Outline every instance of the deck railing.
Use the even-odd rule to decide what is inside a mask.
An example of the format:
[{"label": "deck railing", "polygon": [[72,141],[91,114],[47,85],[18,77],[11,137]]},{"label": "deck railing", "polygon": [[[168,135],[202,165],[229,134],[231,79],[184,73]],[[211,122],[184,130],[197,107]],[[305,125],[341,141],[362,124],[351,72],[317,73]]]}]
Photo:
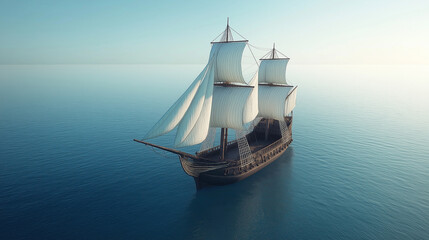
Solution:
[{"label": "deck railing", "polygon": [[290,144],[290,143],[292,139],[289,139],[289,141],[285,143],[282,138],[281,138],[260,150],[256,153],[254,153],[250,156],[248,158],[242,159],[238,161],[232,161],[230,162],[231,166],[236,166],[242,168],[247,166],[254,162],[261,163],[258,161],[263,161],[270,158],[270,154],[274,153],[272,151],[278,148],[279,148],[280,145],[284,145],[284,147],[285,147]]}]

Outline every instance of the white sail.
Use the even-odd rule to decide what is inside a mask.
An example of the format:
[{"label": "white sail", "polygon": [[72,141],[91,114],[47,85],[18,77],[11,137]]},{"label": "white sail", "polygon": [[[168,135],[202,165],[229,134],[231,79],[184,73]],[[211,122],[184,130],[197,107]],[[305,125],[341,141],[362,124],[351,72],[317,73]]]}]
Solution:
[{"label": "white sail", "polygon": [[287,59],[265,59],[261,60],[261,63],[259,69],[259,83],[283,84],[287,84],[286,81],[286,67],[289,60],[289,58],[285,58]]},{"label": "white sail", "polygon": [[213,66],[209,66],[209,70],[200,87],[197,93],[194,98],[194,100],[183,118],[178,127],[175,140],[175,146],[178,147],[188,146],[198,144],[204,141],[207,136],[209,130],[213,91],[214,70]]},{"label": "white sail", "polygon": [[[245,124],[251,121],[257,116],[258,110],[258,94],[257,75],[252,79],[251,84],[254,87],[249,87],[243,78],[241,70],[241,63],[242,53],[246,43],[244,42],[230,42],[226,43],[214,43],[211,50],[209,62],[203,71],[181,97],[167,112],[161,119],[149,132],[145,138],[150,138],[162,135],[177,127],[175,142],[175,147],[182,147],[201,143],[207,136],[210,127],[232,128],[237,129],[243,129]],[[215,82],[239,83],[240,86],[214,86]]]},{"label": "white sail", "polygon": [[296,101],[297,87],[293,89],[292,89],[288,96],[286,100],[285,107],[285,116],[292,112],[296,105]]},{"label": "white sail", "polygon": [[253,120],[258,115],[258,96],[257,73],[249,85],[252,87],[239,87],[217,86],[214,87],[210,126],[213,127],[243,129],[245,124]]},{"label": "white sail", "polygon": [[169,132],[177,126],[177,125],[182,119],[189,107],[202,81],[206,74],[208,68],[208,64],[204,69],[180,98],[175,102],[163,116],[149,131],[143,139],[148,139],[163,135]]},{"label": "white sail", "polygon": [[244,49],[246,45],[246,42],[218,42],[213,44],[211,51],[210,56],[216,58],[215,65],[215,71],[214,82],[220,82],[239,83],[246,84],[242,74],[242,68],[241,64],[242,56]]},{"label": "white sail", "polygon": [[[259,111],[258,116],[262,117],[284,121],[284,117],[292,111],[295,106],[296,100],[296,91],[297,93],[296,87],[291,93],[292,87],[267,86],[259,85]],[[288,96],[289,92],[291,94]]]},{"label": "white sail", "polygon": [[249,85],[253,87],[249,96],[246,102],[243,113],[243,122],[244,124],[254,120],[257,117],[258,113],[258,88],[259,90],[258,81],[258,73],[256,73],[250,82]]},{"label": "white sail", "polygon": [[251,92],[252,88],[246,87],[233,87],[215,86],[213,90],[213,98],[211,116],[210,127],[228,128],[239,129],[243,129],[244,121],[244,109],[246,106],[247,99],[248,99]]}]

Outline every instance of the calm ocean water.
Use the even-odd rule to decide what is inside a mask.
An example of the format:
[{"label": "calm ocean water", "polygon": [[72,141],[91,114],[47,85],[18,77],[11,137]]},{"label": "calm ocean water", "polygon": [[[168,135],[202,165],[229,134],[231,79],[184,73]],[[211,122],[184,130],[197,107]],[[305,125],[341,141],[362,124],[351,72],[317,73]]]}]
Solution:
[{"label": "calm ocean water", "polygon": [[[193,179],[184,173],[176,156],[157,152],[131,140],[143,136],[196,77],[202,67],[195,65],[178,65],[0,66],[0,239],[429,239],[429,66],[301,66],[291,64],[288,68],[288,80],[299,85],[293,132],[294,141],[285,154],[273,164],[244,181],[228,186],[207,188],[196,193]],[[172,134],[153,141],[168,146],[172,146]],[[184,150],[195,151],[199,147],[192,147]]]}]

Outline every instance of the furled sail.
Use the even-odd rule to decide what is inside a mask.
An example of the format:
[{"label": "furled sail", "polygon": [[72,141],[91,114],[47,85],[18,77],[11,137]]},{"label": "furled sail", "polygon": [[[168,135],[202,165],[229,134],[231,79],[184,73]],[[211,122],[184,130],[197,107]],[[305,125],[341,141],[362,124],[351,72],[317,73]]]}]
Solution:
[{"label": "furled sail", "polygon": [[242,69],[241,64],[242,56],[244,49],[246,45],[246,42],[241,41],[239,42],[217,42],[213,43],[213,44],[210,56],[215,58],[215,82],[220,82],[237,83],[246,84],[242,74]]},{"label": "furled sail", "polygon": [[288,61],[289,63],[289,58],[276,58],[272,59],[261,59],[261,63],[259,69],[259,83],[280,84],[287,84],[286,79],[286,68]]},{"label": "furled sail", "polygon": [[210,126],[213,127],[227,128],[240,129],[244,129],[244,124],[245,124],[251,121],[257,116],[258,110],[258,96],[257,73],[250,83],[250,86],[242,87],[215,86],[213,93],[213,101]]},{"label": "furled sail", "polygon": [[259,111],[258,116],[262,117],[284,121],[284,117],[290,113],[294,109],[296,102],[296,96],[297,88],[288,87],[284,86],[269,86],[259,85]]}]

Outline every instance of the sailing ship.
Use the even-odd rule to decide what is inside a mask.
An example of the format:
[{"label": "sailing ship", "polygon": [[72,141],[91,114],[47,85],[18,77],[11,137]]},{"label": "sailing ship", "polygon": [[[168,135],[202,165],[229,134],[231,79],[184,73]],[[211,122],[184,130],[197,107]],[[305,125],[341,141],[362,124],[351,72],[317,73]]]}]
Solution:
[{"label": "sailing ship", "polygon": [[[233,183],[249,177],[274,161],[284,153],[292,141],[292,128],[293,112],[296,102],[297,86],[289,85],[286,81],[286,67],[290,59],[277,51],[274,45],[272,50],[261,58],[258,70],[248,83],[244,79],[242,69],[242,57],[245,47],[249,45],[248,40],[234,40],[232,36],[232,29],[227,21],[227,26],[218,42],[213,40],[208,62],[202,71],[183,94],[148,132],[143,140],[134,139],[134,141],[178,155],[183,170],[195,180],[197,189],[210,185],[223,185]],[[174,149],[147,142],[148,140],[168,133],[176,128]],[[201,144],[200,150],[194,154],[181,151],[175,148],[188,146]],[[228,142],[228,133],[231,129],[235,131],[235,140]],[[214,146],[216,133],[220,131],[220,145]]]}]

